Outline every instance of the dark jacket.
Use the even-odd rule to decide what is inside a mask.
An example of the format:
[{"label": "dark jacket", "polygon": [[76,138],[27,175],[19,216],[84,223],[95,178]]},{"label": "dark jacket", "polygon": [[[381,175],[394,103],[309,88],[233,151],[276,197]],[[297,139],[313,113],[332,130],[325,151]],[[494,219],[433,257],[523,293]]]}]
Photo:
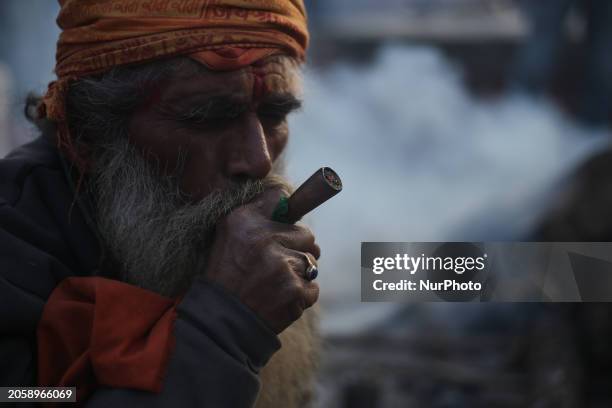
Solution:
[{"label": "dark jacket", "polygon": [[[0,161],[0,386],[36,386],[37,370],[37,350],[36,329],[46,300],[59,282],[69,276],[99,276],[115,278],[111,272],[99,267],[102,252],[93,224],[83,203],[75,198],[69,170],[53,144],[42,136],[34,141],[17,149]],[[175,328],[176,343],[169,362],[162,392],[158,394],[126,389],[99,388],[87,402],[88,407],[163,407],[168,406],[191,407],[247,407],[253,404],[259,388],[258,371],[280,346],[278,339],[251,311],[219,288],[201,279],[195,282],[178,307]]]}]

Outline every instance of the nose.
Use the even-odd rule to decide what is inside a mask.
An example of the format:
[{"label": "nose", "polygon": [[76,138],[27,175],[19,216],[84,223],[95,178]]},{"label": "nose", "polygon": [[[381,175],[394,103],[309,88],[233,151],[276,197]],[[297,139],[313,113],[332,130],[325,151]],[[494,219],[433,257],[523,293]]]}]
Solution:
[{"label": "nose", "polygon": [[235,138],[236,142],[233,144],[228,165],[228,170],[230,177],[240,179],[261,179],[267,176],[272,167],[272,161],[269,150],[263,127],[259,119],[256,114],[248,114],[244,119],[244,126],[241,130],[239,135]]}]

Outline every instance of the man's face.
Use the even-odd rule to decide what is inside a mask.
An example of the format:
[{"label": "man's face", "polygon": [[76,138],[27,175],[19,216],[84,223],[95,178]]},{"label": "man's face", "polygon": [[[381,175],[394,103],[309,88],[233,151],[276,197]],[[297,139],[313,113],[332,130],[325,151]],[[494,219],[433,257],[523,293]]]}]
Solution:
[{"label": "man's face", "polygon": [[192,201],[200,200],[213,191],[225,189],[230,182],[264,178],[270,171],[274,162],[283,152],[288,139],[287,115],[301,105],[298,99],[300,82],[297,70],[288,59],[270,57],[252,66],[235,71],[215,72],[201,69],[197,64],[184,64],[173,77],[157,86],[134,114],[129,123],[130,143],[143,152],[148,161],[156,162],[164,173],[174,173],[180,166],[179,188]]}]

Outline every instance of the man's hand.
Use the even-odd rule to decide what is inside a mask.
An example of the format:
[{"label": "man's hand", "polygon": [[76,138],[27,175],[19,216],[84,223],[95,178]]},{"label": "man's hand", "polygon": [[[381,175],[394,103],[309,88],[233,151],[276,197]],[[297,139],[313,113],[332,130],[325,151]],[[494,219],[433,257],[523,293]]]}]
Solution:
[{"label": "man's hand", "polygon": [[215,239],[208,262],[206,276],[223,287],[255,312],[275,333],[279,333],[300,317],[305,309],[313,305],[318,299],[319,289],[317,283],[306,281],[303,276],[308,265],[307,256],[314,265],[320,254],[320,250],[311,231],[302,226],[286,224],[271,221],[270,217],[282,193],[277,188],[263,193],[260,198],[233,211],[218,223],[215,234]]}]

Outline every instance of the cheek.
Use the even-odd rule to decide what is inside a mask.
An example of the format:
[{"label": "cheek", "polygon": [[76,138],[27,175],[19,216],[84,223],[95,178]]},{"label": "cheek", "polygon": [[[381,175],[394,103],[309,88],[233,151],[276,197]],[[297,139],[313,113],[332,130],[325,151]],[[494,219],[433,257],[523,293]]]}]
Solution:
[{"label": "cheek", "polygon": [[136,114],[130,124],[130,142],[137,148],[141,150],[145,158],[152,164],[159,167],[163,174],[172,174],[182,165],[182,171],[179,186],[182,191],[195,199],[203,198],[214,187],[216,171],[219,156],[215,142],[218,138],[195,131],[177,127],[166,121],[162,121],[142,115]]},{"label": "cheek", "polygon": [[215,176],[218,172],[215,167],[214,156],[207,146],[202,146],[194,141],[185,152],[185,158],[184,166],[180,181],[180,189],[194,200],[198,200],[206,196],[214,188],[217,181]]},{"label": "cheek", "polygon": [[129,140],[131,144],[141,151],[145,158],[150,162],[159,165],[161,170],[166,173],[177,167],[178,163],[179,153],[183,148],[185,140],[170,129],[166,123],[159,122],[146,113],[136,113],[130,122],[129,131]]},{"label": "cheek", "polygon": [[268,145],[269,152],[273,161],[280,156],[284,150],[288,142],[289,134],[288,124],[284,123],[274,127],[266,131],[266,137]]}]

